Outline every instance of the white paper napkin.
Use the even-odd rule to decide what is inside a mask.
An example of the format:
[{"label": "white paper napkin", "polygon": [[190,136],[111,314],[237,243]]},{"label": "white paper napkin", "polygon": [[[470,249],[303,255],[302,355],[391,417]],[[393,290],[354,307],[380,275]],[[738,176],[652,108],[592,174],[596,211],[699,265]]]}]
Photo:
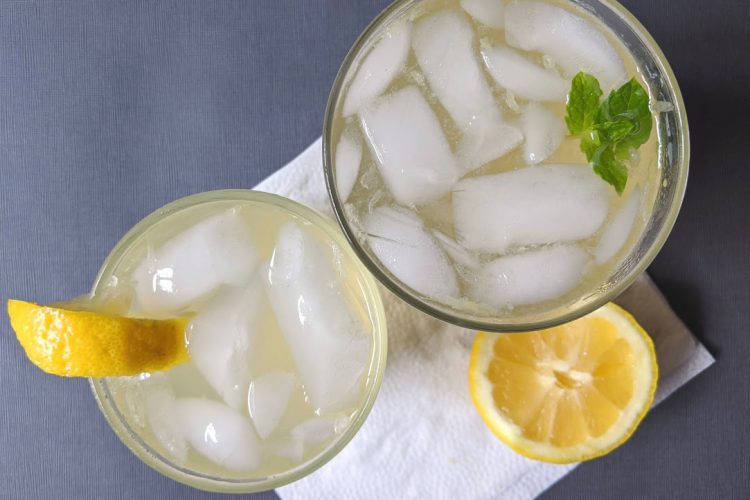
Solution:
[{"label": "white paper napkin", "polygon": [[[283,499],[381,499],[385,498],[476,499],[532,499],[575,467],[546,464],[521,457],[506,447],[491,434],[473,407],[468,394],[467,369],[473,332],[434,319],[407,305],[380,286],[387,313],[389,342],[387,368],[380,393],[369,417],[359,432],[341,453],[315,473],[297,482],[276,490]],[[656,404],[714,362],[713,358],[686,328],[648,277],[644,275],[617,300],[632,313],[654,338],[661,371]],[[323,177],[321,143],[320,139],[283,168],[259,184],[257,190],[276,193],[299,201],[329,216],[333,216]]]}]

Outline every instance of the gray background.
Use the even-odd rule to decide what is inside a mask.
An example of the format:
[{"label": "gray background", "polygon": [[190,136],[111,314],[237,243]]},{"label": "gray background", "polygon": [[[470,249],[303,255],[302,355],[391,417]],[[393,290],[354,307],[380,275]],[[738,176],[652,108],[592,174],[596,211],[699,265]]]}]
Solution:
[{"label": "gray background", "polygon": [[[86,292],[108,251],[128,228],[160,205],[181,196],[215,188],[250,187],[294,157],[320,134],[324,104],[337,67],[354,38],[387,1],[136,1],[3,1],[0,5],[0,295],[46,302]],[[750,147],[750,1],[628,0],[624,2],[652,33],[670,60],[684,92],[691,127],[693,155],[686,199],[674,232],[649,271],[682,318],[717,357],[719,362],[652,412],[629,443],[605,458],[583,465],[547,492],[545,498],[750,498],[750,395],[750,323],[747,310],[750,303]],[[0,324],[0,498],[203,498],[210,497],[160,476],[141,463],[119,442],[99,413],[85,381],[50,378],[28,363],[10,330],[4,308]],[[271,492],[253,498],[274,498]]]}]

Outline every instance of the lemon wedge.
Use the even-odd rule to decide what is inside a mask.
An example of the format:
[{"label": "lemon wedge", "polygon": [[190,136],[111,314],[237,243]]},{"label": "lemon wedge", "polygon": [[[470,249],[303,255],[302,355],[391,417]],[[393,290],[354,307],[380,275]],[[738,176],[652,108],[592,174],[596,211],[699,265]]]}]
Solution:
[{"label": "lemon wedge", "polygon": [[582,318],[560,326],[535,332],[503,334],[479,333],[474,341],[469,368],[469,382],[471,397],[481,416],[492,432],[516,452],[533,459],[555,463],[569,463],[587,460],[606,454],[626,441],[632,434],[652,404],[658,377],[656,357],[651,339],[630,314],[614,304],[610,303]]},{"label": "lemon wedge", "polygon": [[7,305],[11,325],[28,358],[39,368],[50,374],[71,377],[77,376],[88,377],[120,376],[167,369],[188,359],[184,335],[187,319],[156,320],[131,318],[41,305],[10,299]]}]

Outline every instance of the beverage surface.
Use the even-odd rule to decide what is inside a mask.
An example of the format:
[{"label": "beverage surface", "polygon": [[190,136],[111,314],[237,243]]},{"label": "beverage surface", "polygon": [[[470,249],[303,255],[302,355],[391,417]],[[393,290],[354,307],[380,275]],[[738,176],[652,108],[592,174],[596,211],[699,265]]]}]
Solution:
[{"label": "beverage surface", "polygon": [[299,216],[269,204],[246,201],[214,201],[183,209],[166,217],[130,243],[98,300],[112,311],[130,316],[159,318],[187,316],[191,319],[185,335],[190,361],[167,371],[107,379],[109,390],[117,408],[133,431],[152,449],[177,466],[201,474],[223,478],[254,479],[285,472],[318,456],[341,436],[363,405],[372,376],[374,317],[355,261],[318,227]]},{"label": "beverage surface", "polygon": [[642,146],[629,152],[627,182],[621,194],[595,173],[580,147],[581,138],[572,136],[566,125],[566,102],[574,75],[583,70],[597,79],[605,97],[632,78],[647,88],[632,55],[600,20],[567,1],[424,0],[389,21],[366,44],[345,79],[332,124],[333,164],[337,193],[348,223],[363,247],[388,275],[425,300],[481,317],[495,318],[526,314],[570,304],[605,284],[638,240],[656,196],[659,171],[657,134],[653,132]]}]

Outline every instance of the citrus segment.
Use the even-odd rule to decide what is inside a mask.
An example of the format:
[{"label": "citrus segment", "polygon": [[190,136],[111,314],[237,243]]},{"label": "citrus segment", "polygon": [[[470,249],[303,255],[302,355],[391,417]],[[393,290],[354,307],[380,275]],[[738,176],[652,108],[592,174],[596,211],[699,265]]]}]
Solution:
[{"label": "citrus segment", "polygon": [[37,367],[50,374],[70,377],[74,376],[97,377],[131,375],[147,371],[164,370],[188,359],[184,336],[187,320],[181,319],[157,320],[120,317],[85,311],[46,306],[15,300],[8,300],[8,312],[12,327],[27,356]]}]

